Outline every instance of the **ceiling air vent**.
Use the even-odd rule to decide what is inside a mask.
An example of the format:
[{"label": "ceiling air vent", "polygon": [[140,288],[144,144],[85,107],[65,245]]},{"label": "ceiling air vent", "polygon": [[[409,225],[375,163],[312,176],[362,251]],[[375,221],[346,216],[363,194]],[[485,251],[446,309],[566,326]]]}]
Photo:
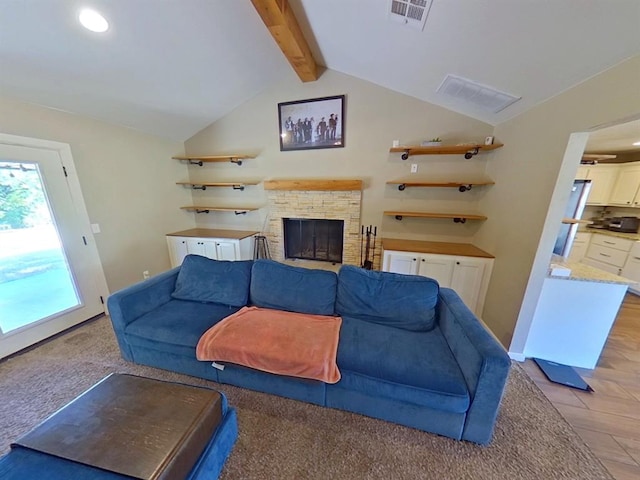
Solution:
[{"label": "ceiling air vent", "polygon": [[421,30],[423,30],[429,10],[433,0],[389,0],[390,9],[389,10],[389,17],[395,21],[415,28]]},{"label": "ceiling air vent", "polygon": [[448,74],[438,88],[437,92],[475,105],[485,110],[496,113],[507,107],[521,98],[492,88],[455,75]]}]

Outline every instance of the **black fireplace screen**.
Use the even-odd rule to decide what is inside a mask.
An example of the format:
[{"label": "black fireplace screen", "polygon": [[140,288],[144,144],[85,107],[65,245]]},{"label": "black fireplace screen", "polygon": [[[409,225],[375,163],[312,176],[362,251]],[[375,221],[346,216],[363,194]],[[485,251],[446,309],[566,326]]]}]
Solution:
[{"label": "black fireplace screen", "polygon": [[308,219],[299,219],[283,218],[284,230],[285,257],[334,262],[342,262],[343,244],[343,233],[344,221],[340,220]]}]

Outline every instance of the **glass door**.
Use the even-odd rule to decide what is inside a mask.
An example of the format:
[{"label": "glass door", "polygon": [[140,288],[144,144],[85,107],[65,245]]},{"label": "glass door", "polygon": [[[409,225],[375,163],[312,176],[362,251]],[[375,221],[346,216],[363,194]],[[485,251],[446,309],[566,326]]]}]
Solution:
[{"label": "glass door", "polygon": [[88,220],[68,148],[34,148],[29,146],[0,143],[0,358],[103,312],[106,286],[92,236],[87,230]]}]

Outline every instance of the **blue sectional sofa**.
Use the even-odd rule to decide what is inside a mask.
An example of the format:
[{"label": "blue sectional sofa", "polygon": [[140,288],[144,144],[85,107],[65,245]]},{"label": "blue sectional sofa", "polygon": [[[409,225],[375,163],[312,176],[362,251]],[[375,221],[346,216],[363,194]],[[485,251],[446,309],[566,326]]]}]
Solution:
[{"label": "blue sectional sofa", "polygon": [[[436,281],[425,277],[370,271],[351,266],[342,266],[339,273],[288,266],[271,260],[225,262],[189,255],[179,267],[115,293],[108,298],[108,308],[123,358],[130,361],[325,406],[354,412],[457,439],[483,444],[490,442],[511,362],[504,349],[484,327],[453,290],[439,287]],[[209,327],[246,305],[324,315],[340,315],[342,319],[337,357],[341,380],[334,384],[268,373],[228,363],[222,371],[196,359],[195,348],[200,337]]]}]

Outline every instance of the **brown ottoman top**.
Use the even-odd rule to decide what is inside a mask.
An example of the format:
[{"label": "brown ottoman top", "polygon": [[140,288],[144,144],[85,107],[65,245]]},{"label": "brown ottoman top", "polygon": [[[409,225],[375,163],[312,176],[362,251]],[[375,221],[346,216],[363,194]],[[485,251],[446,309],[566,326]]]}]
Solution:
[{"label": "brown ottoman top", "polygon": [[209,441],[222,417],[222,396],[214,390],[123,374],[112,374],[65,406],[15,443],[28,448],[69,460],[140,479],[184,479],[189,472]]}]

